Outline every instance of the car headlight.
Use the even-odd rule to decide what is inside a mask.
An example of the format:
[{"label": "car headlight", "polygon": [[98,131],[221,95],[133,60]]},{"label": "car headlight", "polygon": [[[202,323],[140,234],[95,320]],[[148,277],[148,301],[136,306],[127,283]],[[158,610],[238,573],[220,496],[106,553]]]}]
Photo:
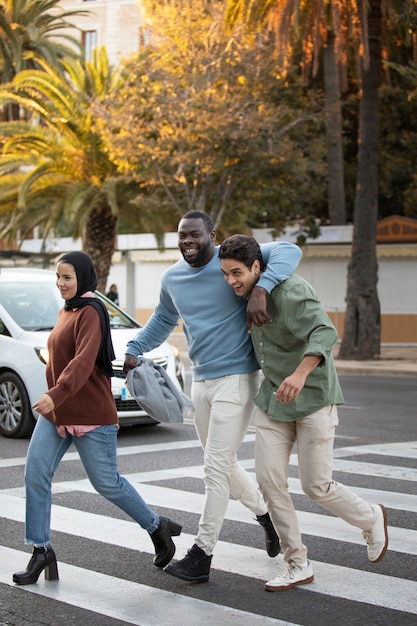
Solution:
[{"label": "car headlight", "polygon": [[48,363],[49,359],[49,352],[47,348],[35,348],[35,351],[38,357],[45,365]]}]

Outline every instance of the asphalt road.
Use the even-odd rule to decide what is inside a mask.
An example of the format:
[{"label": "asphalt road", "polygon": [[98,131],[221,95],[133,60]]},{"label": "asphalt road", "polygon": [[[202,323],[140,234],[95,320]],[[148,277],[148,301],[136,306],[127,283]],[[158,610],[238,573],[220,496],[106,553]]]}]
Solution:
[{"label": "asphalt road", "polygon": [[[417,387],[416,378],[341,375],[346,404],[340,411],[340,420],[335,447],[335,479],[349,485],[371,502],[381,502],[387,506],[391,546],[381,563],[369,564],[360,532],[327,513],[302,495],[297,477],[296,454],[292,460],[289,472],[290,487],[316,576],[313,584],[283,593],[266,593],[262,584],[283,569],[282,555],[270,560],[263,550],[263,533],[246,508],[231,500],[214,557],[209,584],[189,585],[152,566],[152,545],[147,535],[116,508],[92,491],[75,452],[68,453],[58,470],[54,481],[53,542],[59,560],[60,582],[49,583],[40,578],[37,584],[19,588],[12,583],[11,574],[25,565],[30,551],[23,546],[24,519],[23,472],[27,441],[0,439],[0,625],[85,626],[118,626],[130,624],[169,626],[272,625],[337,626],[366,624],[414,626],[417,622]],[[183,525],[183,533],[176,541],[179,559],[194,542],[204,490],[202,480],[202,454],[192,424],[123,429],[119,436],[119,471],[130,478],[143,496],[159,513],[170,516]],[[242,463],[252,472],[254,432],[251,428],[239,454]]]}]

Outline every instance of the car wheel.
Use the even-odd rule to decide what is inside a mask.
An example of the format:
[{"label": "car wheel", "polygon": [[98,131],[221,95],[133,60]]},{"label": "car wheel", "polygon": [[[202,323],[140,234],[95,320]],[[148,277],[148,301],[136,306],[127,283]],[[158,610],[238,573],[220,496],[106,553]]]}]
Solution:
[{"label": "car wheel", "polygon": [[0,377],[0,434],[6,437],[13,438],[21,438],[30,436],[36,423],[32,413],[28,396],[25,386],[19,377],[15,374],[11,372],[4,372]]}]

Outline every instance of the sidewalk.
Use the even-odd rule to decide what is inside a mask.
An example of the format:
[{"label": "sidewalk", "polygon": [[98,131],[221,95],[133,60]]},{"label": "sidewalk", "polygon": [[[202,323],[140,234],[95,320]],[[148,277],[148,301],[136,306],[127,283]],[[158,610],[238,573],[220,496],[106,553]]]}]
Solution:
[{"label": "sidewalk", "polygon": [[[383,345],[381,347],[381,355],[379,359],[368,361],[339,360],[337,356],[340,346],[336,346],[334,350],[335,363],[338,373],[365,374],[373,375],[406,376],[417,377],[417,345],[398,344],[398,345]],[[185,364],[189,364],[187,345],[185,337],[182,333],[173,333],[170,337],[169,341],[179,349],[182,359]]]},{"label": "sidewalk", "polygon": [[401,376],[406,376],[417,377],[417,345],[398,344],[394,346],[381,344],[381,354],[379,360],[361,361],[355,361],[339,360],[337,356],[339,349],[338,345],[334,351],[335,362],[338,373],[348,373],[378,375]]}]

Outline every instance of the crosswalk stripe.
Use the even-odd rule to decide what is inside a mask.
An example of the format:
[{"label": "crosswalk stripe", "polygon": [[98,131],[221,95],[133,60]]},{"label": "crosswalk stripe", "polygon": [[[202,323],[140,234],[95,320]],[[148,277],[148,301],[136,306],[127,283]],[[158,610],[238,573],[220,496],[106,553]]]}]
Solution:
[{"label": "crosswalk stripe", "polygon": [[[416,469],[399,466],[385,465],[374,463],[335,459],[333,463],[333,468],[335,472],[339,472],[359,474],[367,476],[398,480],[405,480],[415,482],[417,482],[417,471]],[[298,460],[296,456],[291,455],[291,465],[298,466]]]},{"label": "crosswalk stripe", "polygon": [[385,443],[360,445],[359,446],[351,447],[336,448],[333,455],[334,457],[341,456],[375,455],[382,455],[386,457],[393,457],[413,459],[417,459],[417,441],[409,441],[405,442]]},{"label": "crosswalk stripe", "polygon": [[[312,561],[316,576],[316,582],[304,588],[309,591],[392,609],[417,614],[417,582],[397,578],[336,565]],[[152,554],[152,545],[146,533],[138,531],[137,524],[129,521],[120,520],[54,505],[52,513],[52,526],[53,530]],[[281,556],[271,559],[267,557],[264,551],[246,546],[219,541],[216,546],[213,568],[235,574],[242,574],[262,581],[273,578],[284,568]],[[2,516],[17,521],[24,521],[24,499],[0,493],[0,508]],[[176,541],[178,555],[184,554],[194,541],[194,537],[183,533]],[[405,530],[404,534],[411,532],[404,529],[389,529],[393,530]],[[156,488],[152,484],[149,494]],[[332,518],[332,523],[342,521]],[[175,494],[171,492],[171,498],[176,499]]]},{"label": "crosswalk stripe", "polygon": [[[393,491],[378,490],[353,486],[351,489],[361,497],[371,503],[383,503],[386,507],[411,512],[417,512],[417,499],[415,495],[400,493]],[[196,466],[185,466],[148,472],[143,472],[129,475],[129,480],[131,479],[141,483],[154,482],[179,478],[197,478],[202,480],[204,476],[203,467],[200,465]],[[288,478],[290,492],[293,494],[304,495],[299,478]],[[253,459],[240,460],[240,464],[255,478],[254,468],[255,464]],[[55,483],[54,488],[55,492],[68,490],[68,483]],[[24,494],[23,488],[16,488],[16,495]]]},{"label": "crosswalk stripe", "polygon": [[[203,505],[203,495],[156,485],[153,483],[169,479],[183,477],[189,477],[188,468],[177,468],[173,470],[164,470],[157,472],[124,475],[136,488],[145,500],[152,506],[177,509],[199,515]],[[313,535],[351,543],[362,544],[360,531],[336,517],[307,512],[299,511],[297,513],[302,532]],[[417,498],[411,495],[354,488],[351,489],[360,495],[371,504],[382,503],[388,508],[395,508],[406,511],[417,511]],[[392,550],[413,555],[417,554],[417,531],[394,527],[390,528],[390,546]],[[65,493],[75,491],[90,493],[96,493],[94,489],[87,479],[54,483],[53,488],[53,493]],[[257,524],[255,520],[250,518],[248,511],[237,502],[232,500],[228,504],[227,518],[234,521]],[[289,479],[290,493],[303,495],[299,479]],[[24,488],[8,489],[2,493],[24,498]],[[202,468],[198,467],[199,471],[202,478]],[[152,485],[146,484],[148,480]]]},{"label": "crosswalk stripe", "polygon": [[[388,444],[390,443],[335,448],[333,455],[335,459],[341,456],[355,456],[367,454],[401,457],[415,459],[417,458],[417,441]],[[163,452],[167,450],[174,450],[200,448],[201,444],[197,439],[193,440],[168,442],[157,444],[143,444],[131,446],[118,447],[118,457],[132,455]],[[25,464],[25,457],[7,459],[0,459],[0,468],[17,466]],[[75,461],[79,459],[78,453],[68,451],[61,462]],[[244,443],[253,443],[255,440],[255,433],[248,433],[244,439]]]},{"label": "crosswalk stripe", "polygon": [[[192,598],[171,592],[84,569],[60,562],[59,566],[60,580],[56,582],[46,582],[41,575],[37,584],[23,587],[24,591],[33,593],[69,604],[135,625],[144,626],[177,626],[185,622],[188,626],[201,626],[201,624],[222,624],[222,626],[297,626],[291,623]],[[0,583],[10,584],[12,574],[17,564],[25,561],[28,554],[0,546]]]},{"label": "crosswalk stripe", "polygon": [[[186,441],[166,442],[162,444],[149,444],[130,446],[118,447],[117,453],[119,457],[123,456],[162,452],[169,450],[191,449],[196,448],[201,448],[201,443],[197,440]],[[25,457],[17,457],[19,458],[4,459],[0,459],[0,468],[19,466],[25,465],[26,459]],[[68,451],[65,455],[61,462],[62,463],[70,461],[79,460],[79,456],[77,452]],[[254,435],[248,435],[247,441],[250,442],[254,441]]]},{"label": "crosswalk stripe", "polygon": [[[394,491],[374,490],[368,488],[350,487],[357,493],[366,500],[375,503],[382,502],[389,508],[399,509],[412,512],[417,512],[417,499],[414,495],[399,493]],[[162,480],[183,477],[203,478],[203,468],[201,464],[194,466],[182,466],[178,468],[172,468],[165,470],[152,471],[148,473],[144,472],[136,475],[139,482],[144,482]],[[301,494],[303,493],[298,479],[293,478],[289,478],[290,491],[295,494]],[[254,471],[254,459],[240,460],[240,463],[245,469]],[[70,460],[79,460],[78,453],[67,453],[62,462]],[[54,489],[57,493],[61,488],[65,491],[70,487],[69,483],[67,489],[62,482],[61,487],[58,483],[54,483]],[[352,465],[352,473],[361,474],[358,465]],[[14,490],[17,496],[19,493],[24,494],[24,488],[17,488]],[[396,479],[407,480],[407,476],[400,476]],[[293,464],[297,465],[297,460],[293,456]],[[393,478],[387,474],[384,478]],[[400,475],[402,468],[397,468]],[[337,470],[342,469],[338,466],[335,466]],[[367,477],[371,474],[366,473]]]},{"label": "crosswalk stripe", "polygon": [[[195,472],[189,473],[190,467],[182,467],[157,472],[125,474],[126,478],[133,484],[150,506],[176,509],[199,515],[203,505],[204,495],[156,485],[155,482],[173,478],[195,476]],[[361,531],[336,517],[301,511],[297,512],[301,530],[303,533],[345,542],[363,545]],[[390,549],[405,554],[417,555],[417,531],[395,527],[390,527]],[[89,493],[96,493],[88,479],[83,479],[76,481],[66,481],[53,484],[53,493],[64,493],[74,491]],[[227,518],[236,521],[257,524],[255,520],[250,519],[250,513],[238,502],[231,500],[228,505]],[[372,504],[381,502],[387,504],[378,491],[368,492],[366,499]],[[297,479],[290,479],[291,493],[295,487],[298,493],[302,494],[301,485]],[[24,498],[24,488],[17,490],[7,490],[3,495],[9,494]],[[201,466],[194,466],[198,471],[200,479],[204,472]],[[415,505],[416,497],[410,496],[409,501]],[[145,480],[152,481],[152,484],[146,484]]]},{"label": "crosswalk stripe", "polygon": [[[133,624],[151,626],[162,623],[166,626],[182,623],[186,614],[189,626],[205,623],[248,626],[262,622],[266,626],[297,626],[292,623],[257,615],[194,599],[181,595],[181,580],[177,594],[65,564],[60,561],[61,579],[58,584],[42,581],[22,589]],[[312,560],[315,582],[302,588],[306,591],[417,615],[417,581]],[[52,530],[67,534],[153,555],[153,546],[147,534],[133,522],[53,505],[52,516]],[[349,474],[415,482],[417,478],[417,470],[390,463],[391,459],[417,459],[417,442],[398,443],[335,448],[334,470]],[[184,478],[203,478],[203,465],[177,467],[156,471],[124,474],[151,506],[171,509],[200,515],[203,503],[203,495],[164,486],[163,482]],[[272,560],[261,550],[247,546],[218,541],[212,567],[218,570],[259,580],[259,586],[262,591],[264,581],[275,577],[285,566],[281,555]],[[359,529],[352,527],[336,517],[303,511],[296,511],[303,534],[361,546],[366,560],[366,548]],[[391,510],[417,512],[417,499],[415,495],[360,487],[350,487],[370,503],[381,503]],[[0,517],[24,523],[24,487],[0,490]],[[389,550],[411,556],[417,556],[417,530],[389,526]],[[197,448],[201,446],[198,440],[119,447],[118,456]],[[11,573],[28,559],[28,553],[0,547],[0,583],[11,585]],[[87,479],[55,482],[53,486],[54,493],[96,493]],[[258,524],[240,503],[230,500],[226,519],[248,524]],[[194,536],[184,533],[175,539],[179,559],[194,542]],[[0,460],[0,468],[24,465],[24,458]],[[298,478],[289,478],[290,493],[299,495],[303,494]],[[240,461],[254,475],[254,458]],[[65,454],[63,462],[80,459],[75,451]],[[91,593],[91,587],[103,589],[103,596]],[[255,435],[249,432],[244,441],[254,442]],[[295,454],[291,456],[291,465],[297,467],[298,460]],[[353,460],[359,455],[368,457],[368,462]],[[117,604],[111,597],[117,583]],[[378,463],[372,463],[372,455],[378,456]],[[381,463],[381,457],[387,457],[387,465]]]}]

